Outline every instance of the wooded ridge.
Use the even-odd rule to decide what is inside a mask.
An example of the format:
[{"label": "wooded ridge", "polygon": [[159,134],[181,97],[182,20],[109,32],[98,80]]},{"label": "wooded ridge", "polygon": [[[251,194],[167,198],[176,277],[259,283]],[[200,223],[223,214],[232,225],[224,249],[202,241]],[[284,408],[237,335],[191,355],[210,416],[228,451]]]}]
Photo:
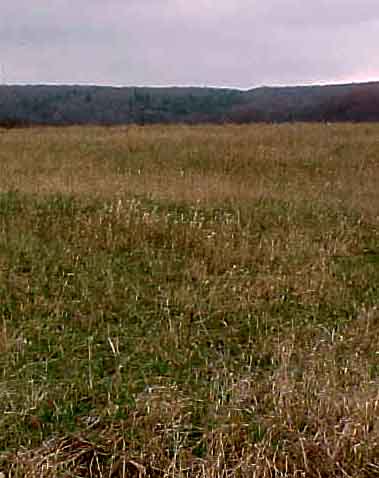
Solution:
[{"label": "wooded ridge", "polygon": [[303,121],[379,121],[379,82],[338,85],[281,87],[260,87],[245,91],[224,88],[174,87],[156,88],[146,87],[55,86],[39,85],[14,86],[10,85],[0,85],[0,124],[5,127],[22,126],[37,124],[66,125],[75,124],[101,124],[106,125],[135,123],[140,124],[167,123],[237,123]]}]

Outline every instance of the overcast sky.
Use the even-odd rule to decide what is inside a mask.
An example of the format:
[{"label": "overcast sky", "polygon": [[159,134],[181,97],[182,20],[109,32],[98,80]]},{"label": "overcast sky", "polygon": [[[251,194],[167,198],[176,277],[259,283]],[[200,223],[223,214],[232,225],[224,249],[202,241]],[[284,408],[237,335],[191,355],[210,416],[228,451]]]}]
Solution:
[{"label": "overcast sky", "polygon": [[263,85],[303,84],[354,81],[379,80],[379,0],[0,0],[0,47],[1,83],[66,83],[114,85],[182,85],[225,86],[246,88]]}]

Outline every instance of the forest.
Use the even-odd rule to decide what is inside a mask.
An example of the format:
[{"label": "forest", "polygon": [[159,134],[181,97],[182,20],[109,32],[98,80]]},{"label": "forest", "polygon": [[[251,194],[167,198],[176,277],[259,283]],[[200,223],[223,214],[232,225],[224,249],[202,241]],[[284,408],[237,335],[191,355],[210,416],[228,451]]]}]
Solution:
[{"label": "forest", "polygon": [[183,123],[190,124],[213,123],[217,124],[230,123],[241,124],[259,122],[371,122],[379,120],[379,82],[357,84],[314,86],[276,87],[260,87],[245,91],[225,88],[173,87],[158,88],[142,87],[109,87],[72,85],[68,86],[28,85],[22,86],[0,85],[0,125],[4,127],[12,127],[34,125],[56,125],[91,124],[95,125],[146,124],[158,124]]}]

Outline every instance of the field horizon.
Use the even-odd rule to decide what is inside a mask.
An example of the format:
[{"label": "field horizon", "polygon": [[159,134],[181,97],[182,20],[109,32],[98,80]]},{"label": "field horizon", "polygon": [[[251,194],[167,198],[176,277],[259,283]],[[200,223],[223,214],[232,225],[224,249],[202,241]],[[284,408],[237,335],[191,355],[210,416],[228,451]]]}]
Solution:
[{"label": "field horizon", "polygon": [[0,472],[6,477],[296,478],[366,478],[379,476],[379,124],[289,124],[237,125],[72,126],[0,130],[0,464]]}]

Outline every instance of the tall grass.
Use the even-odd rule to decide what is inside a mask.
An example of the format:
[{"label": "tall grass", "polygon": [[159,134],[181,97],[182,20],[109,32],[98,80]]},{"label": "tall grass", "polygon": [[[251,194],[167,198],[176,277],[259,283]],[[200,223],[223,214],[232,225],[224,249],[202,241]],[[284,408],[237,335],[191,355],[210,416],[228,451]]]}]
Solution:
[{"label": "tall grass", "polygon": [[85,127],[0,130],[0,470],[5,476],[192,477],[362,477],[379,476],[379,288],[379,127],[375,125],[294,125],[128,127],[107,128]]}]

